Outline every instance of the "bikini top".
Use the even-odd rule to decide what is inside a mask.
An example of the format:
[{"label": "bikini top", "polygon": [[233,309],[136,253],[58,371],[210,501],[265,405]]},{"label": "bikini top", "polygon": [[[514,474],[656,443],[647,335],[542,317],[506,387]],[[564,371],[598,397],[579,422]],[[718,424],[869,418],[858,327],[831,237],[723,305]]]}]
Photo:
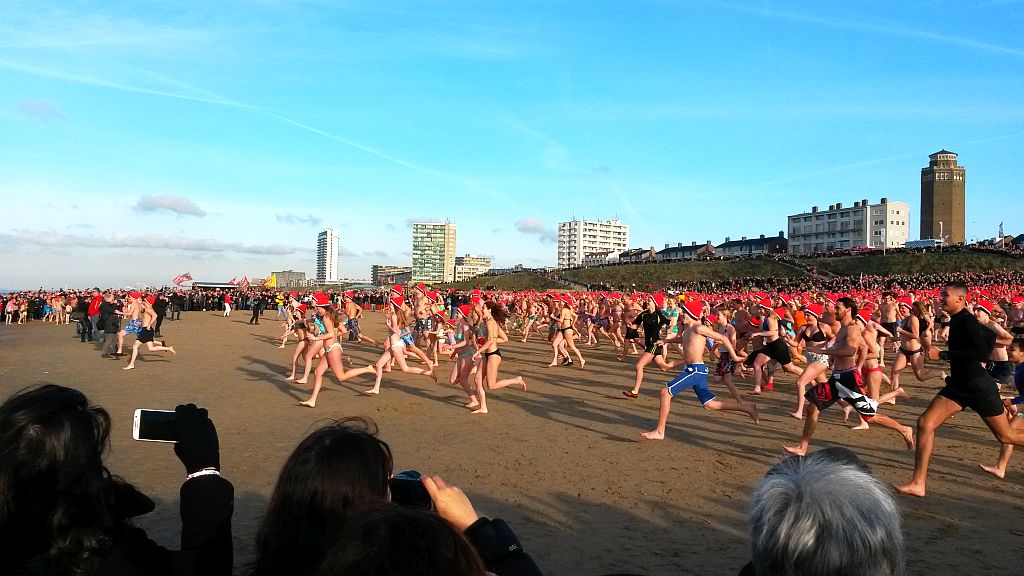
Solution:
[{"label": "bikini top", "polygon": [[321,318],[317,316],[313,320],[314,325],[315,325],[321,334],[326,332],[326,328]]}]

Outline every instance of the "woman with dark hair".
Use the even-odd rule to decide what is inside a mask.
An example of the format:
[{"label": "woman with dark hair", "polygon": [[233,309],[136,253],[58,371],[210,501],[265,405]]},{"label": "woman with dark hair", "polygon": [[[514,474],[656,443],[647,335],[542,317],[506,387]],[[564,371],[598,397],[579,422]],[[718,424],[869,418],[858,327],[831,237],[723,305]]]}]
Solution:
[{"label": "woman with dark hair", "polygon": [[501,353],[497,345],[509,341],[502,327],[509,314],[506,309],[497,302],[488,300],[485,304],[483,310],[483,320],[478,329],[477,350],[472,357],[473,362],[483,357],[482,364],[476,375],[476,388],[479,407],[470,413],[475,414],[488,414],[484,381],[488,390],[495,390],[514,385],[526,390],[525,380],[520,376],[498,380],[498,369],[502,360]]},{"label": "woman with dark hair", "polygon": [[343,576],[369,574],[380,576],[483,576],[487,574],[483,561],[464,536],[437,515],[426,511],[401,508],[394,505],[386,505],[364,513],[345,530],[341,539],[331,550],[317,572],[317,576]]},{"label": "woman with dark hair", "polygon": [[141,529],[129,526],[128,519],[154,510],[154,503],[127,483],[111,475],[102,462],[110,430],[110,418],[104,409],[91,405],[81,392],[53,384],[17,393],[0,406],[0,556],[5,574],[30,575],[155,575],[230,574],[232,565],[231,519],[233,503],[233,486],[219,475],[219,450],[216,431],[205,410],[189,405],[176,407],[177,454],[188,474],[181,488],[182,550],[170,551],[150,540]]},{"label": "woman with dark hair", "polygon": [[[331,549],[355,530],[362,537],[360,523],[364,518],[365,509],[385,505],[391,498],[390,483],[393,461],[390,446],[377,436],[378,430],[373,421],[362,418],[348,418],[320,428],[304,439],[290,456],[282,469],[257,536],[256,547],[257,556],[252,576],[313,576],[322,566],[321,574],[378,573],[330,571],[367,551]],[[541,574],[507,525],[499,519],[492,520],[478,516],[464,493],[435,476],[423,476],[422,482],[439,517],[468,539],[485,563],[487,570],[500,576],[532,576]],[[381,548],[378,553],[385,554],[388,550]]]}]

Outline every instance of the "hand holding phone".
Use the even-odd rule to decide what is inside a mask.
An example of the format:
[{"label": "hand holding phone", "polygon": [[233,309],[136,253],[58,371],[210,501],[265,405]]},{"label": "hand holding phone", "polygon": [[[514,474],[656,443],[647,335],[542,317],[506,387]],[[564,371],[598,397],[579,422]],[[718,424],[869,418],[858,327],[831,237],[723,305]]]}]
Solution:
[{"label": "hand holding phone", "polygon": [[207,468],[219,469],[220,465],[219,456],[219,441],[215,427],[205,408],[198,408],[195,404],[178,405],[175,410],[178,442],[175,446],[175,453],[181,461],[189,474]]}]

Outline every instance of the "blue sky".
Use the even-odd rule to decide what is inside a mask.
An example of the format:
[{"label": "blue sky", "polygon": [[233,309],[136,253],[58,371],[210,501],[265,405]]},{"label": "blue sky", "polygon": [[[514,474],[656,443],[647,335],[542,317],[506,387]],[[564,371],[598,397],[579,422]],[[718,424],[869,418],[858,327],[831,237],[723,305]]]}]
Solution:
[{"label": "blue sky", "polygon": [[556,223],[573,217],[619,218],[630,225],[632,246],[778,233],[787,215],[820,205],[886,196],[912,205],[911,236],[917,238],[920,169],[941,147],[957,152],[967,169],[967,236],[991,237],[1002,220],[1009,232],[1023,233],[1021,159],[1024,148],[1024,2],[1008,0],[949,2],[561,2],[369,2],[262,0],[46,3],[5,0],[0,21],[0,187],[6,226],[0,230],[0,287],[165,283],[180,271],[212,281],[288,268],[313,272],[316,232],[329,225],[341,231],[343,277],[367,277],[371,263],[407,263],[412,219],[452,219],[458,227],[458,252],[493,256],[495,265],[554,265]]}]

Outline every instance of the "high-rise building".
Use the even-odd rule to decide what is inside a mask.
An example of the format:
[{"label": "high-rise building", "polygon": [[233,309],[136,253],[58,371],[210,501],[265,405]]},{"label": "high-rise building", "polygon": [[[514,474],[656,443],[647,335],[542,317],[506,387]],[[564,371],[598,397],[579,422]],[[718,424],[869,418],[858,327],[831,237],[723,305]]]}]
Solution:
[{"label": "high-rise building", "polygon": [[806,254],[863,247],[878,249],[903,247],[909,239],[910,206],[906,203],[882,198],[878,204],[869,204],[867,199],[854,202],[853,207],[844,207],[842,203],[830,205],[825,212],[814,206],[809,213],[796,214],[788,216],[788,252],[792,254]]},{"label": "high-rise building", "polygon": [[458,282],[484,274],[490,271],[491,267],[491,259],[486,257],[481,257],[468,254],[463,256],[458,256],[455,258],[454,281]]},{"label": "high-rise building", "polygon": [[336,230],[331,227],[319,233],[317,241],[316,279],[318,283],[336,283],[339,277],[338,273],[339,263],[339,236]]},{"label": "high-rise building", "polygon": [[619,220],[597,221],[575,220],[560,223],[557,236],[557,258],[558,268],[569,268],[581,266],[586,255],[609,251],[617,253],[627,249],[629,242],[629,225],[622,224]]},{"label": "high-rise building", "polygon": [[447,221],[443,223],[423,222],[413,222],[412,227],[412,281],[426,283],[445,283],[454,281],[455,254],[456,240],[456,225]]},{"label": "high-rise building", "polygon": [[380,265],[371,265],[371,283],[376,286],[385,286],[391,284],[404,283],[410,279],[411,275],[411,267],[406,266]]},{"label": "high-rise building", "polygon": [[307,285],[305,272],[297,272],[292,270],[274,271],[277,287],[283,288],[288,287],[304,287]]},{"label": "high-rise building", "polygon": [[964,243],[965,237],[965,168],[957,164],[957,154],[943,149],[929,156],[929,166],[921,169],[921,208],[920,235],[921,239],[937,239],[952,244]]}]

